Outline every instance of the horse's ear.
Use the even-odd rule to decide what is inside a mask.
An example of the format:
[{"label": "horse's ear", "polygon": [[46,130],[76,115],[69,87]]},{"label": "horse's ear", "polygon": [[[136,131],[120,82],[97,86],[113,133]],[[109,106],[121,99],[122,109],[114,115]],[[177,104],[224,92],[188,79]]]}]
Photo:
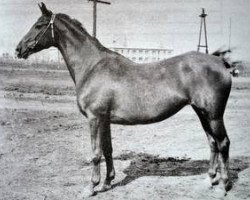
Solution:
[{"label": "horse's ear", "polygon": [[43,15],[47,16],[51,16],[52,15],[52,11],[51,11],[47,9],[45,4],[42,2],[39,4],[38,2],[38,5]]}]

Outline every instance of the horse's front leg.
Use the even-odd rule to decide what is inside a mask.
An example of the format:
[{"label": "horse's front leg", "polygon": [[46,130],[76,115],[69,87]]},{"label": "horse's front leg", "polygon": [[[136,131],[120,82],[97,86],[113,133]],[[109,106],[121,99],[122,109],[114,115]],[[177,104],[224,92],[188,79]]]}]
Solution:
[{"label": "horse's front leg", "polygon": [[106,178],[103,185],[101,190],[104,191],[105,191],[111,188],[111,182],[115,177],[115,172],[113,164],[112,152],[113,152],[112,146],[112,142],[110,126],[110,122],[108,117],[105,117],[105,123],[104,121],[102,130],[104,131],[102,135],[103,137],[102,142],[103,140],[102,146],[104,157],[105,157],[107,174],[106,173]]},{"label": "horse's front leg", "polygon": [[100,180],[100,165],[102,154],[102,135],[103,131],[101,129],[102,125],[101,127],[102,122],[100,117],[91,116],[89,119],[89,124],[90,128],[91,138],[92,155],[92,159],[93,165],[91,182],[89,186],[85,189],[84,194],[85,197],[94,195],[94,187],[99,184]]}]

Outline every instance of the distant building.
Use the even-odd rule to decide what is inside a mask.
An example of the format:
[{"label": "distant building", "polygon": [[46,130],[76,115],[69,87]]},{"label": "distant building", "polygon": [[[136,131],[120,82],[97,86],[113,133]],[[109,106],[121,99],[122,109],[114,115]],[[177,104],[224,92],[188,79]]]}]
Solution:
[{"label": "distant building", "polygon": [[140,63],[144,63],[157,61],[168,58],[172,56],[173,56],[173,49],[154,48],[132,48],[122,47],[124,48],[113,47],[112,50],[123,55],[124,56],[135,62]]}]

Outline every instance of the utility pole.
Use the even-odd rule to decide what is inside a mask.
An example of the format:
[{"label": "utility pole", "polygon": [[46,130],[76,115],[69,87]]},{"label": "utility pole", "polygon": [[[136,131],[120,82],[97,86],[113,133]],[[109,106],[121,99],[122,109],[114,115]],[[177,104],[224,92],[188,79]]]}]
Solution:
[{"label": "utility pole", "polygon": [[231,19],[231,18],[230,16],[229,23],[229,50],[231,50],[231,27],[232,29],[231,22],[232,24]]},{"label": "utility pole", "polygon": [[[207,15],[205,12],[205,10],[206,9],[202,8],[202,14],[198,16],[201,18],[200,28],[199,37],[199,41],[198,45],[197,52],[199,52],[201,46],[202,47],[206,49],[206,54],[208,54],[208,49],[207,36],[206,23],[206,19],[205,19]],[[201,42],[202,28],[204,26],[205,41],[205,45],[201,45]]]},{"label": "utility pole", "polygon": [[109,5],[112,3],[100,0],[89,0],[87,1],[92,1],[93,3],[93,37],[96,38],[96,26],[97,12],[97,3],[100,3]]}]

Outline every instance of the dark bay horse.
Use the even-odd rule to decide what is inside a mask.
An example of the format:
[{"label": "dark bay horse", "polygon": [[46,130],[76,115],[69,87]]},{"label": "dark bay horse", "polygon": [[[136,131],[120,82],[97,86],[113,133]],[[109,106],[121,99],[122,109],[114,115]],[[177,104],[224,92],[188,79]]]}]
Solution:
[{"label": "dark bay horse", "polygon": [[225,129],[223,118],[224,112],[231,88],[231,77],[220,57],[195,52],[191,52],[158,62],[146,64],[137,64],[119,54],[108,49],[101,45],[98,40],[90,36],[78,21],[64,14],[54,14],[42,3],[40,7],[42,15],[20,42],[16,49],[18,58],[26,58],[30,55],[52,46],[57,47],[62,54],[72,78],[76,86],[77,102],[80,110],[89,120],[93,158],[93,169],[91,183],[87,188],[85,195],[93,195],[95,186],[100,183],[100,163],[102,155],[104,155],[107,168],[106,178],[103,185],[103,190],[109,189],[115,176],[112,155],[112,149],[110,123],[129,125],[154,123],[161,121],[175,114],[186,105],[191,105],[197,114],[206,133],[211,150],[210,165],[208,172],[212,185],[218,184],[219,176],[223,181],[226,192],[231,188],[228,174],[229,154],[229,148],[230,142]]}]

